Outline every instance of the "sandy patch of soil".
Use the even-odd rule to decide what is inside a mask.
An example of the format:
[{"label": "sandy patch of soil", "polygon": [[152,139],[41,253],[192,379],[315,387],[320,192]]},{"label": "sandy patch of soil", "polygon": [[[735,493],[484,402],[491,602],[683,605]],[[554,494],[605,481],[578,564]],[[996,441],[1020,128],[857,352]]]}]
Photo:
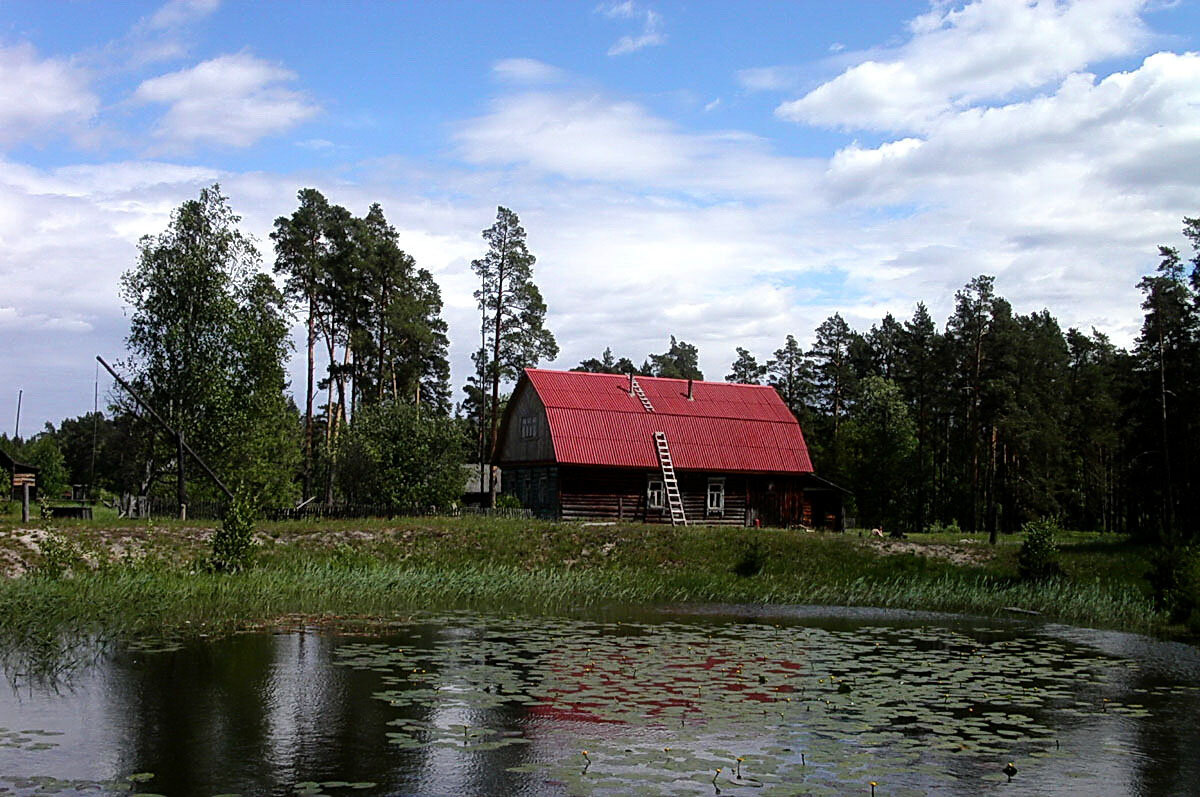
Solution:
[{"label": "sandy patch of soil", "polygon": [[949,561],[957,565],[977,565],[985,563],[992,558],[992,551],[982,545],[960,546],[932,543],[925,544],[901,540],[883,539],[872,542],[872,547],[887,555],[911,554]]}]

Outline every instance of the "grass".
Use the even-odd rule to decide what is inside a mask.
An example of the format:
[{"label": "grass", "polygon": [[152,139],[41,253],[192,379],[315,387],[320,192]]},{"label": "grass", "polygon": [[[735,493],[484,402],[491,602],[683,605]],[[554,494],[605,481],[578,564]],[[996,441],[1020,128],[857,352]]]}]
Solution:
[{"label": "grass", "polygon": [[1066,578],[1029,584],[1015,579],[1018,540],[1006,540],[995,548],[963,536],[919,536],[900,545],[856,536],[706,527],[676,528],[636,524],[584,525],[474,517],[261,523],[254,567],[236,576],[206,572],[198,565],[206,554],[211,524],[155,521],[59,521],[36,532],[53,536],[31,548],[28,530],[0,519],[0,565],[27,570],[24,576],[0,579],[0,634],[31,639],[44,634],[142,634],[223,632],[299,614],[308,617],[384,617],[417,609],[480,608],[554,612],[580,607],[691,602],[852,605],[997,615],[1011,607],[1040,612],[1049,620],[1147,632],[1166,631],[1165,619],[1155,611],[1144,584],[1145,551],[1121,537],[1074,534],[1060,541]]}]

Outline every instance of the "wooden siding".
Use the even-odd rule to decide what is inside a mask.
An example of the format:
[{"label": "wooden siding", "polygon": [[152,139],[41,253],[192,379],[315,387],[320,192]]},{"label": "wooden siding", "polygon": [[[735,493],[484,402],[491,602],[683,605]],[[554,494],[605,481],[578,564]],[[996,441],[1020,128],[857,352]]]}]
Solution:
[{"label": "wooden siding", "polygon": [[[504,453],[500,464],[507,472],[512,463],[540,463],[553,462],[555,458],[545,407],[535,391],[529,386],[528,381],[522,381],[522,387],[510,401],[515,403],[506,413],[506,423],[503,439],[498,450]],[[534,437],[528,438],[523,435],[523,418],[532,418],[536,426]]]},{"label": "wooden siding", "polygon": [[523,507],[530,509],[536,517],[548,519],[558,519],[560,515],[559,508],[559,467],[552,465],[536,465],[530,466],[506,465],[504,469],[504,493],[515,496],[521,503]]},{"label": "wooden siding", "polygon": [[[661,473],[645,470],[562,466],[560,483],[561,501],[560,517],[564,520],[625,520],[655,523],[671,523],[668,509],[652,509],[647,506],[647,488],[649,480],[661,480]],[[711,474],[725,479],[725,507],[721,514],[707,514],[707,493],[710,474],[683,473],[679,475],[680,490],[689,524],[744,526],[747,522],[748,477],[736,474]]]},{"label": "wooden siding", "polygon": [[[691,472],[679,474],[680,489],[689,525],[752,526],[757,520],[762,526],[842,529],[842,496],[837,490],[813,484],[801,477]],[[536,464],[532,465],[506,465],[504,473],[504,492],[515,497],[537,517],[570,521],[625,521],[670,524],[670,517],[667,508],[653,509],[647,507],[647,487],[650,480],[662,480],[659,472],[648,470]],[[707,514],[707,491],[710,478],[724,478],[724,511],[719,514]]]}]

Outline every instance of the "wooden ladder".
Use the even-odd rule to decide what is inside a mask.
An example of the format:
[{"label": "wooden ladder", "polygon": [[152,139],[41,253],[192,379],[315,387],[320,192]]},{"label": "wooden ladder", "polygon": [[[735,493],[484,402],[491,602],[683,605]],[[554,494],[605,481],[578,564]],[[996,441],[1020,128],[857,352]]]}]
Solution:
[{"label": "wooden ladder", "polygon": [[638,397],[646,411],[653,413],[655,410],[642,388],[635,378],[631,377],[631,381],[633,393]]},{"label": "wooden ladder", "polygon": [[667,501],[670,512],[672,525],[687,525],[687,521],[669,447],[665,433],[660,431],[654,433],[655,443],[662,473]]}]

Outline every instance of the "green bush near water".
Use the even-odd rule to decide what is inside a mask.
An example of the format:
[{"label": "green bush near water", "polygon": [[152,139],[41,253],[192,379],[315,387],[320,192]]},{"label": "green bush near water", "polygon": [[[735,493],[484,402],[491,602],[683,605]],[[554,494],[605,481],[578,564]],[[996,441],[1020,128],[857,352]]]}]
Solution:
[{"label": "green bush near water", "polygon": [[1062,531],[1055,522],[1047,520],[1027,522],[1023,528],[1024,538],[1018,556],[1018,572],[1021,578],[1027,580],[1039,580],[1062,576],[1063,570],[1058,560],[1058,549],[1054,537]]}]

